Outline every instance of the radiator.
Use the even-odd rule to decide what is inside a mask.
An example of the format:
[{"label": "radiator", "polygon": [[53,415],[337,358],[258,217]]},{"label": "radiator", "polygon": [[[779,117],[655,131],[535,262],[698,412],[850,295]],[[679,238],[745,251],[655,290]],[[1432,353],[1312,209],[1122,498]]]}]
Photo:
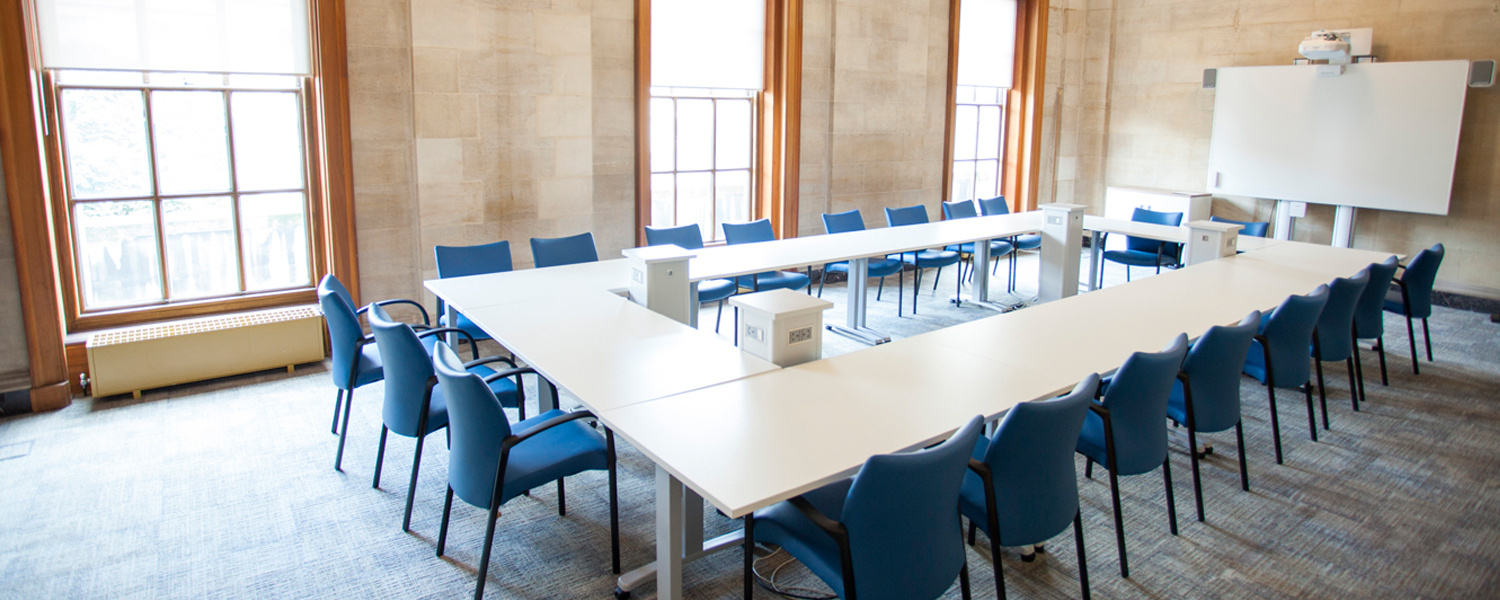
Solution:
[{"label": "radiator", "polygon": [[293,365],[321,361],[324,357],[323,321],[317,306],[300,306],[143,326],[92,334],[86,344],[92,395],[99,398],[129,392],[138,399],[142,390],[282,367],[292,370]]}]

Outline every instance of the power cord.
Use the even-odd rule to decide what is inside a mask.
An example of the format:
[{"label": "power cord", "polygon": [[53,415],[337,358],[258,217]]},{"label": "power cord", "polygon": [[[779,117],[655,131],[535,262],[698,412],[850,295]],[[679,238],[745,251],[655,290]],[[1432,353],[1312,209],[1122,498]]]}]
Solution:
[{"label": "power cord", "polygon": [[795,561],[789,560],[777,565],[772,571],[769,577],[762,576],[758,567],[760,562],[781,554],[783,550],[779,548],[767,555],[755,558],[752,562],[752,573],[761,588],[784,597],[800,600],[835,600],[838,596],[831,594],[824,595],[820,590],[796,586],[781,586],[776,583],[776,578],[781,569]]}]

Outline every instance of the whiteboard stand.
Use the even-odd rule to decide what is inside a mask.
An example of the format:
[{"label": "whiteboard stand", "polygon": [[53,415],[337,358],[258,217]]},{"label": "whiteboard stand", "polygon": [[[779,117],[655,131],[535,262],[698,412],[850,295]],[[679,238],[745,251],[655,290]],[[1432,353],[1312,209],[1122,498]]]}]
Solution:
[{"label": "whiteboard stand", "polygon": [[1335,248],[1350,248],[1351,246],[1356,214],[1356,206],[1341,205],[1336,207],[1331,244]]}]

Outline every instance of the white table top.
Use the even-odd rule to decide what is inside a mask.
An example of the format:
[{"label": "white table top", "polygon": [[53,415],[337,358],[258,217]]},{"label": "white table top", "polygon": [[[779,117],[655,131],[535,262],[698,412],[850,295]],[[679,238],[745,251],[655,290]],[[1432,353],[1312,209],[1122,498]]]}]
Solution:
[{"label": "white table top", "polygon": [[531,301],[544,297],[571,296],[628,289],[630,282],[629,259],[618,259],[538,269],[528,269],[489,274],[424,281],[425,288],[466,314],[475,308]]}]

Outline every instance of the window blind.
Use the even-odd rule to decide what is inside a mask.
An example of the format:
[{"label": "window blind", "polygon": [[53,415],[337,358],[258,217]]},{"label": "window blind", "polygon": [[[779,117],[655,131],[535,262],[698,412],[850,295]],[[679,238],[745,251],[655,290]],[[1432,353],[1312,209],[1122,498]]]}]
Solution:
[{"label": "window blind", "polygon": [[288,74],[301,75],[310,73],[308,0],[36,0],[43,66],[48,68]]},{"label": "window blind", "polygon": [[676,87],[759,89],[763,88],[764,33],[765,29],[764,0],[651,0],[651,86]]},{"label": "window blind", "polygon": [[1013,86],[1017,8],[1017,0],[963,0],[961,5],[959,43],[958,85],[996,87],[1008,89]]}]

